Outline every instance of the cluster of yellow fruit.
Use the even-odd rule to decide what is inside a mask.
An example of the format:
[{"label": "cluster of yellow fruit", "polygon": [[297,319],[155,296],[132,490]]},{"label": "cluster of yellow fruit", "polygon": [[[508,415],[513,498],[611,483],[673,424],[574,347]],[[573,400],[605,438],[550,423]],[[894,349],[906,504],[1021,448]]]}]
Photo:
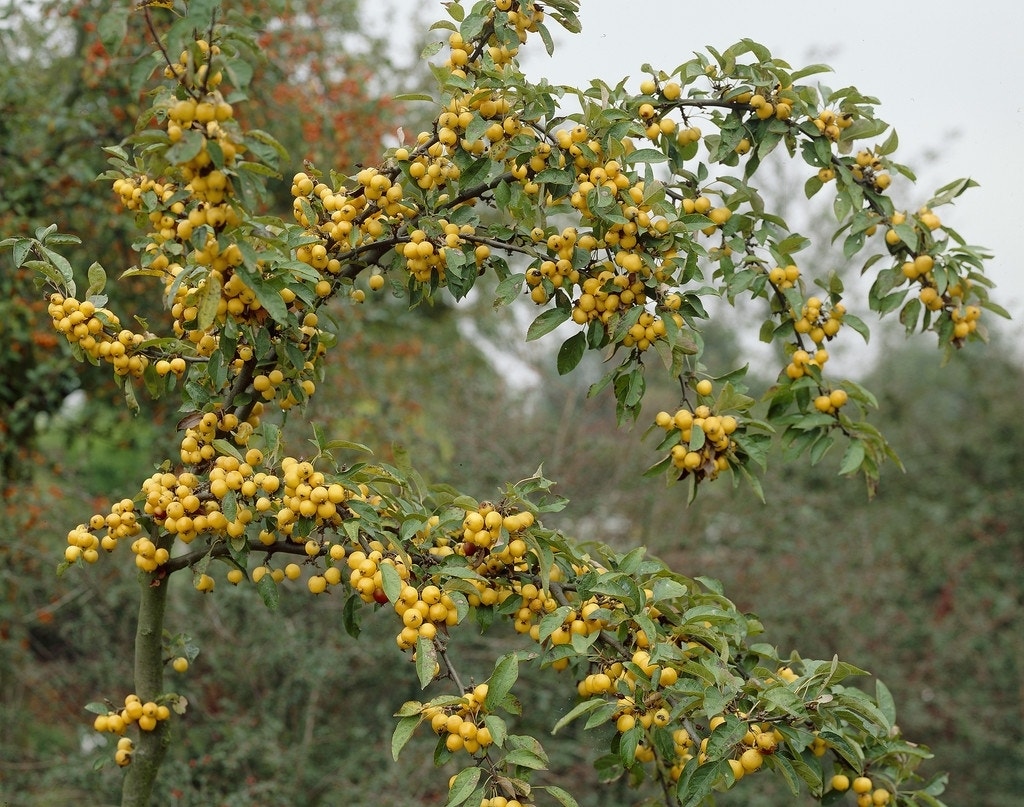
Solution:
[{"label": "cluster of yellow fruit", "polygon": [[981,315],[981,310],[979,306],[962,304],[965,288],[969,288],[969,281],[962,281],[947,287],[944,294],[940,293],[932,273],[935,263],[933,255],[922,253],[903,263],[901,267],[902,274],[911,282],[920,283],[919,300],[930,311],[941,311],[947,308],[954,324],[952,340],[963,340],[977,329],[977,322]]},{"label": "cluster of yellow fruit", "polygon": [[406,650],[414,648],[418,638],[433,640],[441,627],[450,627],[458,624],[459,617],[456,605],[449,595],[433,584],[429,584],[420,589],[412,585],[403,586],[399,599],[393,604],[396,614],[402,619],[403,627],[396,639],[399,649]]},{"label": "cluster of yellow fruit", "polygon": [[[642,739],[638,742],[634,756],[637,761],[643,763],[653,762],[657,757],[651,728],[666,728],[672,719],[669,707],[659,694],[653,693],[639,701],[633,696],[617,697],[617,708],[613,715],[616,730],[623,734],[640,726],[644,732]],[[687,762],[694,758],[694,740],[685,728],[673,730],[672,737],[674,754],[668,774],[674,782],[679,779]],[[660,668],[652,664],[646,651],[637,651],[632,659],[648,676],[656,678],[660,677],[671,683],[676,682],[676,670],[671,667]],[[603,686],[603,678],[609,678],[623,664],[617,663],[609,667],[610,673],[597,673],[597,686]],[[620,672],[617,677],[631,683],[636,680],[629,671]],[[702,751],[706,746],[706,739],[702,744]]]},{"label": "cluster of yellow fruit", "polygon": [[[152,192],[157,201],[163,203],[169,203],[176,193],[178,188],[172,183],[159,181],[145,175],[117,178],[112,184],[112,188],[119,197],[122,204],[127,210],[138,211],[142,209],[144,204],[144,194]],[[155,218],[151,213],[150,220],[159,230],[166,229],[168,232],[162,234],[165,241],[174,238],[174,220],[163,222],[163,213],[158,213]]]},{"label": "cluster of yellow fruit", "polygon": [[211,46],[205,39],[197,39],[194,44],[198,50],[198,60],[195,54],[188,50],[181,51],[178,62],[167,65],[164,69],[164,77],[168,79],[177,78],[179,81],[192,74],[194,86],[215,89],[221,84],[223,77],[221,72],[216,70],[211,71],[209,62],[213,56],[219,55],[221,51],[219,45]]},{"label": "cluster of yellow fruit", "polygon": [[855,794],[858,807],[884,807],[890,803],[892,796],[891,791],[883,787],[875,787],[874,783],[870,777],[862,775],[851,780],[847,774],[839,773],[832,777],[830,783],[832,790],[839,792],[850,790]]},{"label": "cluster of yellow fruit", "polygon": [[467,510],[462,523],[462,554],[473,557],[480,549],[488,550],[495,546],[501,537],[503,527],[509,533],[519,532],[533,524],[534,516],[528,510],[522,513],[505,515],[490,501],[480,502],[476,510]]},{"label": "cluster of yellow fruit", "polygon": [[[641,81],[640,90],[643,95],[661,103],[655,104],[642,100],[637,112],[648,139],[656,142],[662,135],[669,136],[675,133],[677,145],[685,147],[700,140],[702,133],[696,126],[680,127],[674,119],[665,116],[666,112],[672,110],[682,94],[682,88],[678,82],[670,81],[661,85],[652,78]],[[683,123],[687,122],[684,114]]]},{"label": "cluster of yellow fruit", "polygon": [[795,311],[791,312],[794,322],[794,330],[799,334],[806,334],[819,347],[826,341],[834,338],[839,332],[846,309],[842,303],[835,303],[826,309],[819,298],[813,296],[808,298],[803,305],[799,317],[795,316]]},{"label": "cluster of yellow fruit", "polygon": [[205,412],[195,424],[187,427],[180,445],[180,459],[183,464],[195,466],[214,460],[217,455],[217,450],[212,443],[219,437],[230,437],[237,446],[244,447],[248,442],[254,430],[259,424],[263,408],[262,404],[257,402],[246,420],[242,421],[233,412]]},{"label": "cluster of yellow fruit", "polygon": [[761,768],[765,757],[774,754],[779,745],[783,740],[782,734],[768,723],[749,723],[747,731],[741,740],[737,750],[737,756],[729,761],[735,779],[739,780],[745,775],[755,772]]},{"label": "cluster of yellow fruit", "polygon": [[[246,148],[234,126],[233,108],[216,89],[220,74],[216,73],[205,85],[199,78],[209,66],[204,63],[196,73],[188,73],[183,66],[192,57],[183,51],[180,74],[193,76],[188,96],[167,102],[165,128],[172,148],[189,133],[200,133],[195,146],[184,149],[190,155],[176,167],[185,185],[180,189],[172,183],[156,183],[147,176],[115,179],[114,188],[128,209],[138,209],[142,201],[141,192],[152,189],[160,206],[148,214],[154,229],[146,252],[153,253],[151,267],[162,270],[180,255],[181,249],[176,243],[188,246],[198,228],[209,227],[204,243],[193,249],[195,263],[223,270],[222,247],[216,236],[225,229],[237,226],[240,220],[237,212],[230,202],[233,191],[230,169]],[[201,41],[202,52],[216,56],[220,49]]]},{"label": "cluster of yellow fruit", "polygon": [[[406,268],[415,280],[426,285],[435,275],[439,283],[443,283],[445,279],[446,255],[444,248],[438,249],[432,241],[428,239],[425,232],[419,228],[410,232],[409,239],[403,246],[402,254],[406,261]],[[459,227],[455,225],[449,225],[456,230],[452,234],[457,241],[459,235]]]},{"label": "cluster of yellow fruit", "polygon": [[109,362],[118,376],[141,377],[149,364],[149,358],[137,349],[146,340],[146,335],[121,328],[118,317],[108,309],[96,305],[90,300],[80,300],[55,293],[49,297],[48,310],[54,329],[63,334],[70,344],[77,345],[88,355],[94,359]]},{"label": "cluster of yellow fruit", "polygon": [[483,708],[489,689],[488,684],[479,684],[464,695],[458,703],[444,706],[428,706],[423,712],[424,719],[428,720],[433,731],[439,736],[444,736],[446,747],[453,753],[463,750],[472,755],[485,751],[494,742],[490,730],[483,722]]},{"label": "cluster of yellow fruit", "polygon": [[[264,514],[276,506],[276,530],[283,536],[291,537],[297,522],[301,519],[311,519],[317,527],[340,524],[344,512],[339,509],[352,495],[343,485],[329,482],[321,471],[316,470],[312,463],[285,456],[280,465],[283,477],[267,476],[261,482],[262,491],[271,496],[283,481],[284,488],[281,497],[276,500],[256,500],[256,510]],[[274,490],[267,490],[267,486],[273,486]]]},{"label": "cluster of yellow fruit", "polygon": [[891,248],[902,244],[902,237],[894,228],[903,224],[908,224],[918,230],[930,232],[942,227],[941,218],[927,207],[922,207],[918,211],[916,216],[909,222],[905,211],[896,211],[890,216],[889,221],[890,228],[885,233],[885,241]]},{"label": "cluster of yellow fruit", "polygon": [[[412,151],[405,147],[397,149],[394,156],[399,166],[408,172],[409,177],[415,182],[417,187],[424,191],[441,190],[446,186],[449,180],[455,181],[461,177],[461,171],[451,158],[457,147],[447,145],[430,132],[423,131],[418,134],[416,148]],[[467,152],[482,154],[487,147],[497,148],[497,141],[490,138],[504,138],[506,133],[515,131],[513,124],[515,118],[509,117],[506,129],[501,122],[493,124],[485,134],[485,140],[470,141],[460,141]],[[449,105],[449,109],[462,107],[454,99]],[[442,195],[437,198],[439,203],[443,204],[450,200]]]},{"label": "cluster of yellow fruit", "polygon": [[815,117],[811,118],[811,122],[819,132],[831,141],[836,141],[840,138],[842,131],[850,127],[853,122],[853,116],[848,113],[837,113],[830,109],[823,109]]},{"label": "cluster of yellow fruit", "polygon": [[953,340],[963,340],[971,333],[975,332],[977,328],[977,322],[981,314],[981,309],[977,306],[970,305],[962,308],[958,307],[952,309],[950,313],[952,321],[954,322],[953,335]]},{"label": "cluster of yellow fruit", "polygon": [[143,702],[136,694],[128,694],[124,700],[124,707],[119,710],[112,710],[104,715],[99,715],[95,718],[93,726],[96,731],[123,734],[132,724],[137,723],[140,729],[146,731],[151,731],[155,729],[159,721],[167,720],[170,716],[170,710],[168,706],[151,701]]},{"label": "cluster of yellow fruit", "polygon": [[910,281],[921,281],[927,289],[933,280],[931,273],[934,267],[935,263],[933,256],[927,253],[923,253],[914,256],[902,264],[901,269],[902,274]]},{"label": "cluster of yellow fruit", "polygon": [[[570,644],[574,636],[586,637],[599,632],[605,627],[604,621],[593,617],[594,612],[600,609],[601,605],[593,598],[567,611],[563,617],[562,624],[556,627],[546,638],[542,638],[539,624],[533,621],[548,611],[553,611],[558,604],[556,600],[552,608],[552,600],[539,593],[533,600],[527,600],[524,595],[523,605],[515,614],[514,628],[518,632],[523,632],[523,628],[528,625],[528,635],[535,641],[547,648],[558,647]],[[569,659],[564,656],[552,660],[551,666],[556,670],[563,670],[568,667]],[[543,610],[537,610],[535,604],[539,598],[543,604]]]},{"label": "cluster of yellow fruit", "polygon": [[[756,118],[763,121],[773,117],[779,120],[788,120],[792,114],[793,98],[787,96],[784,91],[777,90],[766,96],[760,92],[753,93],[746,101],[747,105],[751,108]],[[821,113],[816,120],[820,120],[825,113]]]},{"label": "cluster of yellow fruit", "polygon": [[[297,222],[310,229],[317,227],[319,235],[327,238],[340,253],[370,242],[384,234],[388,217],[398,219],[413,211],[401,203],[405,192],[392,175],[369,167],[356,175],[360,186],[352,192],[334,189],[304,172],[295,173],[292,182],[293,214]],[[324,244],[313,244],[298,248],[297,258],[330,277],[340,272],[341,264],[336,257],[330,257]],[[322,220],[310,222],[307,212],[307,204]]]},{"label": "cluster of yellow fruit", "polygon": [[378,542],[371,542],[369,553],[359,549],[348,554],[347,563],[350,570],[349,583],[365,603],[375,602],[382,604],[388,601],[383,584],[383,575],[379,567],[386,564],[394,567],[400,580],[405,584],[410,578],[410,570],[403,560],[386,554],[383,545]]},{"label": "cluster of yellow fruit", "polygon": [[876,191],[884,191],[891,185],[891,177],[884,169],[884,163],[872,150],[862,149],[855,155],[853,164],[850,169],[853,177],[857,181],[871,185]]},{"label": "cluster of yellow fruit", "polygon": [[[359,187],[352,192],[336,191],[301,172],[293,178],[294,213],[296,220],[318,237],[326,237],[329,241],[300,247],[296,257],[326,275],[316,286],[316,293],[324,298],[334,292],[334,285],[330,279],[341,271],[340,256],[398,232],[404,222],[415,217],[417,210],[413,203],[404,202],[404,190],[397,178],[399,168],[404,169],[422,190],[441,188],[447,181],[459,178],[459,168],[450,160],[444,143],[433,139],[429,133],[421,133],[418,139],[420,146],[413,152],[403,146],[395,151],[396,167],[389,173],[373,168],[361,170],[356,177]],[[419,228],[400,234],[397,249],[406,261],[406,268],[417,282],[428,284],[434,280],[443,283],[447,249],[462,248],[476,231],[472,225],[457,225],[440,218],[443,235],[435,241]],[[478,265],[490,255],[490,248],[480,243],[474,249],[474,257]],[[370,289],[377,290],[383,286],[383,277],[375,274],[370,281]],[[362,301],[361,289],[352,292],[353,300]],[[310,223],[308,210],[314,211],[315,222]],[[316,202],[308,207],[303,202]]]},{"label": "cluster of yellow fruit", "polygon": [[134,744],[130,737],[119,737],[117,743],[114,757],[116,764],[120,767],[125,767],[130,764],[134,748]]},{"label": "cluster of yellow fruit", "polygon": [[706,216],[712,221],[712,225],[701,230],[705,235],[711,235],[717,227],[725,224],[731,217],[732,213],[731,209],[725,206],[714,207],[709,197],[698,194],[693,199],[687,198],[682,201],[682,211],[686,214],[698,214]]},{"label": "cluster of yellow fruit", "polygon": [[845,390],[837,388],[819,395],[814,398],[814,407],[820,412],[827,414],[834,414],[848,402],[848,395]]},{"label": "cluster of yellow fruit", "polygon": [[685,728],[679,728],[672,731],[672,736],[674,756],[673,763],[669,769],[669,776],[672,781],[678,781],[682,774],[685,766],[694,756],[693,751],[695,747],[693,739]]},{"label": "cluster of yellow fruit", "polygon": [[[518,55],[518,47],[508,45],[492,33],[484,43],[485,47],[478,49],[474,48],[474,43],[466,43],[457,31],[450,38],[450,52],[444,64],[455,78],[466,79],[469,73],[475,73],[481,70],[500,71]],[[528,34],[536,31],[545,18],[539,3],[525,9],[517,0],[494,0],[494,10],[489,13],[488,18],[493,21],[496,12],[505,14],[509,23],[514,29],[520,44],[527,42]]]},{"label": "cluster of yellow fruit", "polygon": [[[456,95],[448,103],[436,122],[436,140],[447,149],[452,149],[457,143],[465,151],[476,156],[482,155],[488,146],[499,142],[518,131],[518,126],[510,115],[511,106],[507,98],[498,92],[488,93],[477,92],[470,94]],[[471,124],[477,119],[477,114],[484,121],[493,121],[483,132],[483,137],[472,140],[465,139],[465,135]],[[450,39],[450,44],[464,45],[460,34],[455,33]],[[510,120],[509,129],[505,128],[504,120]],[[533,165],[533,170],[539,171],[543,166]]]},{"label": "cluster of yellow fruit", "polygon": [[792,288],[796,285],[800,277],[800,269],[796,266],[791,264],[784,267],[775,267],[768,271],[768,278],[770,283],[778,290],[783,291],[787,289]]},{"label": "cluster of yellow fruit", "polygon": [[817,349],[813,355],[806,350],[800,348],[791,353],[790,360],[785,369],[786,376],[792,380],[799,379],[815,370],[820,371],[829,359],[829,352],[823,348]]},{"label": "cluster of yellow fruit", "polygon": [[[119,541],[137,535],[141,530],[132,500],[124,499],[113,504],[108,515],[94,514],[88,524],[80,524],[68,532],[64,557],[67,562],[73,563],[81,559],[88,563],[94,563],[98,560],[100,548],[110,552],[116,549]],[[93,533],[106,528],[106,534],[101,538]]]},{"label": "cluster of yellow fruit", "polygon": [[[680,471],[681,478],[693,474],[698,481],[716,478],[719,473],[729,468],[737,447],[732,437],[741,426],[736,416],[715,414],[709,405],[701,404],[693,409],[681,408],[674,413],[662,411],[655,416],[655,424],[666,432],[667,436],[675,436],[678,441],[670,447],[671,464]],[[698,429],[701,436],[695,441],[694,429]]]},{"label": "cluster of yellow fruit", "polygon": [[[136,694],[128,694],[124,700],[124,707],[119,710],[112,710],[105,714],[97,715],[92,726],[99,732],[107,732],[123,735],[132,724],[137,724],[141,731],[152,731],[156,729],[158,722],[169,719],[171,711],[168,706],[151,701],[143,702]],[[121,735],[117,742],[114,758],[118,766],[125,767],[131,763],[135,745],[130,738]]]}]

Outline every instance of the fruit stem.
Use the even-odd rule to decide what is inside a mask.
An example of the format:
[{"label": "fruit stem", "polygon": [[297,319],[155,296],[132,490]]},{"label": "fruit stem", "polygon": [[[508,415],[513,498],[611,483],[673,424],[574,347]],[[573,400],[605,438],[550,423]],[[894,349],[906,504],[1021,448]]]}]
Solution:
[{"label": "fruit stem", "polygon": [[[162,694],[164,665],[162,639],[169,578],[159,570],[143,576],[135,642],[135,656],[134,675],[136,693],[143,702],[154,701]],[[153,731],[140,731],[137,745],[126,773],[122,791],[121,807],[148,807],[158,772],[170,742],[169,721],[160,720]]]}]

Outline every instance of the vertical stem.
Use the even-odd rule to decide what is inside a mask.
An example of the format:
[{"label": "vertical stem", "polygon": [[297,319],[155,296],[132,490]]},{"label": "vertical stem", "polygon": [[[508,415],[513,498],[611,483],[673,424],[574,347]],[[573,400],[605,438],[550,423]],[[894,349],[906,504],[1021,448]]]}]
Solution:
[{"label": "vertical stem", "polygon": [[[162,641],[169,575],[158,573],[145,575],[142,581],[139,612],[135,642],[134,674],[136,693],[143,702],[155,700],[162,694],[164,665]],[[140,731],[137,744],[126,772],[122,793],[122,807],[148,807],[158,772],[170,741],[169,721],[159,721],[154,731]]]}]

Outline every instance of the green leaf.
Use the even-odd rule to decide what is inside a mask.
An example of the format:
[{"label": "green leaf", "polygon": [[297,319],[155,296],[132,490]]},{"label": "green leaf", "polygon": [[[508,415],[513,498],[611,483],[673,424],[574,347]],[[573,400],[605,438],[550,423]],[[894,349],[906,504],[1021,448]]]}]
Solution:
[{"label": "green leaf", "polygon": [[475,766],[461,770],[452,783],[446,803],[446,807],[455,807],[466,802],[475,789],[483,772],[481,768]]},{"label": "green leaf", "polygon": [[412,736],[422,719],[421,713],[403,717],[397,724],[392,737],[391,745],[391,749],[393,760],[397,761],[400,753],[402,749]]},{"label": "green leaf", "polygon": [[420,59],[424,60],[428,60],[435,55],[441,50],[443,43],[440,39],[429,43],[425,46],[423,48],[420,53]]},{"label": "green leaf", "polygon": [[487,711],[492,711],[503,702],[518,678],[518,656],[514,653],[510,653],[503,656],[496,662],[494,670],[488,682],[488,691],[485,701],[485,707]]},{"label": "green leaf", "polygon": [[116,55],[127,33],[128,18],[132,8],[132,3],[112,3],[103,14],[97,24],[97,32],[104,48],[110,55]]},{"label": "green leaf", "polygon": [[548,168],[541,171],[535,176],[534,181],[538,183],[543,183],[571,186],[575,179],[575,172],[565,169],[558,169]]},{"label": "green leaf", "polygon": [[532,749],[528,748],[518,748],[511,751],[503,758],[505,763],[527,768],[534,770],[546,770],[548,766],[548,762],[546,758]]},{"label": "green leaf", "polygon": [[424,688],[435,678],[437,659],[436,649],[432,641],[421,636],[417,638],[416,660],[415,665],[421,688]]},{"label": "green leaf", "polygon": [[863,441],[859,440],[852,440],[844,454],[838,474],[843,475],[854,473],[861,467],[865,457],[865,447]]},{"label": "green leaf", "polygon": [[106,282],[106,274],[103,268],[98,262],[94,262],[89,268],[87,273],[89,284],[86,294],[88,298],[102,293]]},{"label": "green leaf", "polygon": [[578,803],[573,796],[563,789],[557,786],[549,785],[542,789],[544,789],[560,804],[564,807],[579,807]]},{"label": "green leaf", "polygon": [[271,610],[277,610],[280,597],[280,593],[277,585],[269,573],[266,573],[255,585],[257,591],[266,607]]},{"label": "green leaf", "polygon": [[62,255],[46,247],[40,246],[40,250],[50,262],[61,274],[61,275],[70,288],[73,283],[73,271],[71,266],[67,259]]},{"label": "green leaf", "polygon": [[180,165],[188,162],[198,155],[204,148],[206,140],[202,133],[194,129],[189,129],[183,132],[181,139],[166,150],[164,157],[167,162],[173,165]]},{"label": "green leaf", "polygon": [[695,764],[695,760],[689,761],[685,766],[677,787],[677,795],[681,803],[681,807],[697,807],[711,792],[715,784],[728,768],[728,763],[725,759],[714,762],[709,762],[702,765]]},{"label": "green leaf", "polygon": [[396,567],[389,563],[383,563],[378,567],[381,573],[382,583],[382,588],[390,603],[394,604],[398,602],[401,596],[403,584]]},{"label": "green leaf", "polygon": [[706,752],[710,758],[723,756],[727,751],[735,746],[743,737],[748,729],[746,723],[733,715],[729,715],[724,723],[718,726],[712,733],[708,743]]},{"label": "green leaf", "polygon": [[917,252],[918,240],[916,231],[911,225],[903,223],[897,225],[893,228],[902,241],[907,245],[912,252]]},{"label": "green leaf", "polygon": [[495,308],[509,304],[519,296],[522,290],[522,286],[525,280],[525,274],[521,273],[516,273],[510,275],[502,280],[498,285],[495,292],[495,299],[493,304]]},{"label": "green leaf", "polygon": [[258,257],[253,246],[248,241],[240,241],[238,245],[245,259],[245,263],[236,266],[235,270],[252,290],[263,307],[278,324],[287,325],[289,318],[287,306],[277,290],[269,285],[252,267],[257,266]]},{"label": "green leaf", "polygon": [[197,318],[197,326],[199,330],[206,330],[212,325],[215,319],[221,298],[221,282],[220,273],[211,272],[197,291],[197,305],[198,309]]},{"label": "green leaf", "polygon": [[560,347],[557,358],[557,370],[560,375],[565,375],[571,372],[580,362],[586,350],[586,333],[580,331],[567,339]]},{"label": "green leaf", "polygon": [[864,761],[863,753],[860,747],[851,742],[847,737],[834,731],[828,730],[821,730],[819,735],[836,753],[842,757],[856,770],[862,770]]},{"label": "green leaf", "polygon": [[361,598],[356,594],[352,594],[346,601],[343,610],[343,625],[347,633],[354,638],[358,638],[361,631],[358,621],[357,614],[358,610],[362,604]]},{"label": "green leaf", "polygon": [[5,244],[12,241],[12,257],[16,267],[21,267],[30,253],[32,248],[32,243],[31,239],[6,239]]},{"label": "green leaf", "polygon": [[894,699],[891,693],[884,683],[880,680],[876,680],[876,700],[879,709],[890,725],[896,725],[896,712]]},{"label": "green leaf", "polygon": [[558,720],[552,729],[552,734],[556,734],[559,730],[582,715],[592,712],[601,707],[607,704],[599,699],[592,698],[580,702]]},{"label": "green leaf", "polygon": [[570,318],[571,313],[568,308],[558,308],[557,307],[542,312],[531,324],[528,329],[526,337],[526,341],[533,341],[547,334],[555,329]]},{"label": "green leaf", "polygon": [[778,754],[768,757],[770,767],[778,770],[787,784],[791,792],[794,797],[798,796],[800,791],[800,778],[788,759],[782,754]]},{"label": "green leaf", "polygon": [[647,164],[664,162],[668,160],[668,156],[660,150],[652,148],[640,148],[624,156],[624,162],[628,165],[635,165],[639,163],[643,163]]}]

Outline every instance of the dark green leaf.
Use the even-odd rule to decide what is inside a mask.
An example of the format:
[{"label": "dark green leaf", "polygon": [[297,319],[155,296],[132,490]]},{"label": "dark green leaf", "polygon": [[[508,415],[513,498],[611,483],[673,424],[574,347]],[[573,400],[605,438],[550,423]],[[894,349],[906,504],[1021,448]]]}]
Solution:
[{"label": "dark green leaf", "polygon": [[896,714],[895,703],[891,693],[884,683],[880,680],[876,680],[876,700],[879,709],[890,725],[895,725],[896,721]]},{"label": "dark green leaf", "polygon": [[436,649],[432,641],[421,636],[417,639],[416,660],[415,664],[418,678],[422,688],[424,688],[433,680],[436,673],[437,657]]},{"label": "dark green leaf", "polygon": [[556,801],[564,807],[579,807],[578,803],[573,796],[563,789],[557,786],[549,785],[544,788]]},{"label": "dark green leaf", "polygon": [[485,701],[485,707],[488,711],[492,711],[503,702],[518,678],[518,658],[515,653],[509,653],[498,659],[493,672],[488,682],[488,691]]},{"label": "dark green leaf", "polygon": [[459,772],[452,783],[446,803],[446,807],[455,807],[467,801],[476,787],[483,772],[480,767],[472,766]]},{"label": "dark green leaf", "polygon": [[384,563],[379,566],[382,582],[382,588],[390,603],[395,603],[399,601],[403,584],[396,567],[392,564],[388,563]]},{"label": "dark green leaf", "polygon": [[420,714],[416,714],[403,717],[397,724],[392,737],[391,745],[391,749],[393,760],[397,761],[400,753],[405,744],[407,743],[420,723],[422,718]]},{"label": "dark green leaf", "polygon": [[846,449],[838,473],[842,475],[853,473],[860,469],[865,457],[865,448],[864,443],[860,440],[853,440]]},{"label": "dark green leaf", "polygon": [[570,310],[566,308],[553,308],[545,311],[538,316],[531,324],[528,329],[526,339],[528,341],[535,340],[547,334],[555,329],[570,317]]},{"label": "dark green leaf", "polygon": [[729,767],[725,759],[714,762],[709,762],[702,765],[697,765],[695,760],[689,761],[685,766],[677,786],[677,794],[682,807],[696,807],[704,801],[720,778],[724,776]]},{"label": "dark green leaf", "polygon": [[586,350],[586,334],[580,331],[567,339],[560,347],[557,358],[557,370],[560,375],[565,375],[571,372],[580,362]]},{"label": "dark green leaf", "polygon": [[276,610],[279,602],[280,594],[277,584],[274,581],[270,573],[266,573],[256,584],[256,589],[266,607],[271,610]]}]

